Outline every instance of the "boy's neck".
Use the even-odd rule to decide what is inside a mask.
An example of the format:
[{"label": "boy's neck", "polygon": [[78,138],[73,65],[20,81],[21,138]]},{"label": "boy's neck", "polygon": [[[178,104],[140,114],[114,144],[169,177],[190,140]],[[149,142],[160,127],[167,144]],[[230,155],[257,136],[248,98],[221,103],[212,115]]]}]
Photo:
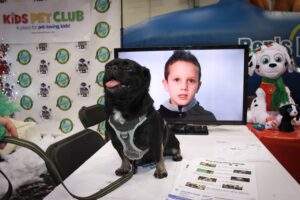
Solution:
[{"label": "boy's neck", "polygon": [[169,100],[165,103],[163,104],[164,106],[165,107],[170,110],[172,111],[181,112],[185,112],[189,110],[193,107],[199,102],[194,98],[190,103],[184,106],[177,105],[171,104]]}]

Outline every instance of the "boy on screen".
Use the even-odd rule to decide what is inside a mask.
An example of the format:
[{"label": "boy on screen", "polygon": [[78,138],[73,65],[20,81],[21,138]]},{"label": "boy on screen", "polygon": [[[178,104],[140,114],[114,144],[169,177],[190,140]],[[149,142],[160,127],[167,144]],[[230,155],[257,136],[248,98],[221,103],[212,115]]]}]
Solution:
[{"label": "boy on screen", "polygon": [[169,94],[170,98],[167,102],[160,106],[159,110],[158,110],[162,117],[166,119],[173,119],[185,121],[217,121],[213,113],[204,109],[195,98],[195,95],[198,91],[201,85],[201,68],[199,63],[196,57],[188,51],[180,50],[176,50],[173,54],[167,61],[165,65],[164,74],[164,78],[163,83],[164,87]]}]

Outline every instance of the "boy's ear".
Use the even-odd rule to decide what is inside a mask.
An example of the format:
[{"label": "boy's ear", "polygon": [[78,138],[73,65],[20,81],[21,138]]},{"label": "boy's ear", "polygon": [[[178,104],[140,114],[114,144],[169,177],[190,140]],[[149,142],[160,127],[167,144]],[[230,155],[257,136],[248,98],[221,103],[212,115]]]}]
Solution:
[{"label": "boy's ear", "polygon": [[164,87],[167,92],[168,90],[168,86],[167,88],[168,83],[167,80],[163,79],[162,82]]}]

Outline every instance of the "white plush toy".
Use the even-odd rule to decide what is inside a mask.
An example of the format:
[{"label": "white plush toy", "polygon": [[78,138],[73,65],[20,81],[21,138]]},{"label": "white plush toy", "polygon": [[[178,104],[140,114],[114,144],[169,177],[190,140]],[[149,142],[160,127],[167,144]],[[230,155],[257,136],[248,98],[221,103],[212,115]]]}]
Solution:
[{"label": "white plush toy", "polygon": [[254,72],[258,75],[262,77],[261,83],[259,87],[256,92],[256,98],[252,102],[250,108],[247,113],[247,121],[251,123],[256,123],[262,125],[266,128],[273,128],[277,127],[280,123],[281,116],[278,116],[278,111],[281,106],[288,104],[295,104],[295,103],[290,94],[290,90],[285,85],[281,76],[288,70],[288,72],[292,72],[296,69],[293,61],[289,55],[287,49],[283,46],[275,42],[266,44],[255,50],[251,56],[249,64],[249,75],[252,76]]},{"label": "white plush toy", "polygon": [[250,109],[247,113],[247,116],[248,122],[254,123],[265,124],[266,120],[267,119],[269,115],[266,110],[266,104],[265,95],[264,91],[260,88],[259,87],[256,91],[256,96],[253,100],[251,104]]}]

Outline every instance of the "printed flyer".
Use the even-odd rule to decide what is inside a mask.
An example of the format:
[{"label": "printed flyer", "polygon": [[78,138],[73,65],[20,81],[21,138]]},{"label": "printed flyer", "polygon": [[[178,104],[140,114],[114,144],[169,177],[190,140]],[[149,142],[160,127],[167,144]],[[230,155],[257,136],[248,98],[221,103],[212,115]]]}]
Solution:
[{"label": "printed flyer", "polygon": [[253,165],[247,163],[227,162],[214,160],[200,159],[192,161],[187,161],[183,162],[181,170],[176,180],[172,191],[168,195],[167,200],[237,200],[257,200],[257,191],[255,170]]}]

